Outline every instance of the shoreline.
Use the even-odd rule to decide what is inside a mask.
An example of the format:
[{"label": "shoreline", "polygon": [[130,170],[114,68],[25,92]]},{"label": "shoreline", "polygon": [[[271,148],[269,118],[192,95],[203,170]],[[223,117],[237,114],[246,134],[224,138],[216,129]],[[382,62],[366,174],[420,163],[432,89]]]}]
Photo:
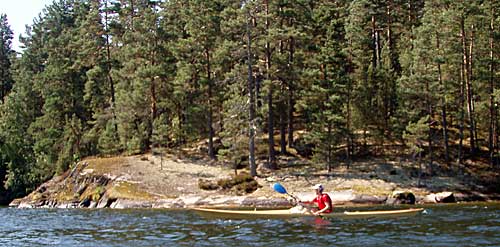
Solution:
[{"label": "shoreline", "polygon": [[[318,173],[298,174],[286,169],[271,172],[263,170],[260,171],[261,176],[254,178],[260,187],[250,194],[236,195],[233,191],[221,189],[210,191],[200,189],[199,181],[203,179],[214,180],[230,177],[234,170],[220,165],[214,165],[202,160],[197,162],[171,157],[164,159],[151,155],[138,155],[138,156],[86,159],[62,175],[54,177],[23,198],[16,199],[10,203],[9,207],[28,208],[153,208],[184,209],[197,207],[252,208],[284,208],[292,205],[288,199],[270,188],[276,182],[283,183],[291,194],[298,196],[302,200],[308,200],[314,197],[314,193],[310,190],[310,184],[321,183],[325,186],[325,192],[329,193],[335,206],[368,206],[410,204],[420,205],[440,203],[482,201],[500,201],[500,193],[485,193],[472,188],[482,188],[474,184],[467,185],[452,177],[437,177],[430,180],[421,180],[426,183],[426,187],[415,187],[415,179],[405,173],[405,164],[394,163],[387,171],[378,169],[370,173],[363,172],[364,166],[356,165],[360,171],[352,170],[345,171],[340,169],[330,174]],[[366,166],[381,163],[383,167],[388,166],[389,162],[376,160]]]}]

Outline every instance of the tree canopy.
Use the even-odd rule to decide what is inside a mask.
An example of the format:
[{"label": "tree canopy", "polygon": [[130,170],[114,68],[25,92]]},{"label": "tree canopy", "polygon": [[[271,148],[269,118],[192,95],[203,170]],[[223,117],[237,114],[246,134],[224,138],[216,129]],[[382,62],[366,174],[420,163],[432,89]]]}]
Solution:
[{"label": "tree canopy", "polygon": [[[12,35],[6,14],[0,16],[0,178],[11,195],[22,195],[53,175],[65,171],[75,162],[86,156],[146,153],[155,147],[169,149],[204,140],[208,158],[241,163],[246,155],[257,153],[257,161],[270,169],[277,169],[276,155],[287,155],[291,149],[322,164],[330,171],[336,160],[349,164],[354,157],[382,153],[393,145],[403,146],[410,153],[424,158],[431,173],[436,169],[435,159],[443,160],[458,169],[463,168],[465,158],[483,157],[489,159],[492,167],[498,163],[499,133],[498,102],[500,19],[498,1],[380,0],[299,0],[279,1],[257,0],[238,1],[224,0],[58,0],[47,6],[22,36],[23,51],[16,56],[11,46]],[[250,157],[251,172],[255,173],[254,157]]]}]

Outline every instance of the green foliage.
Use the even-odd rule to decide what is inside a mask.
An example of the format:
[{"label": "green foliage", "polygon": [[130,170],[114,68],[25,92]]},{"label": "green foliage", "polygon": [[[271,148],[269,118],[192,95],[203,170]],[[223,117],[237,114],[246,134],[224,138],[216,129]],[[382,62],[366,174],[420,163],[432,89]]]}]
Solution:
[{"label": "green foliage", "polygon": [[12,87],[14,81],[13,80],[10,68],[11,68],[12,62],[14,58],[15,52],[12,48],[13,31],[10,28],[7,18],[6,14],[1,14],[0,17],[0,102],[4,102],[4,97],[8,94]]},{"label": "green foliage", "polygon": [[[0,84],[2,103],[0,107],[0,177],[11,194],[22,195],[53,175],[64,171],[75,161],[90,155],[138,154],[146,152],[153,147],[172,148],[207,139],[220,139],[223,145],[218,154],[219,158],[237,165],[249,154],[249,132],[256,132],[257,147],[263,149],[262,134],[268,134],[268,150],[274,150],[274,139],[279,128],[282,149],[286,141],[291,149],[298,129],[315,148],[313,158],[331,169],[334,160],[340,158],[338,150],[346,147],[349,156],[359,154],[370,147],[406,142],[412,152],[420,152],[427,144],[442,148],[448,130],[450,143],[460,143],[465,138],[487,139],[498,134],[498,110],[490,100],[490,96],[498,103],[498,33],[499,7],[497,1],[423,1],[324,0],[312,1],[247,1],[243,8],[240,1],[215,0],[211,1],[187,0],[155,1],[67,0],[53,2],[38,16],[21,39],[25,48],[18,58],[10,48],[12,36],[5,14],[0,17]],[[256,108],[254,121],[250,124],[249,113],[248,61],[255,86],[252,90]],[[463,67],[465,53],[470,60],[467,68]],[[247,22],[251,46],[247,47]],[[465,36],[465,47],[461,38],[462,28]],[[468,127],[473,133],[463,133]]]},{"label": "green foliage", "polygon": [[97,202],[101,199],[103,194],[106,192],[106,188],[104,186],[98,185],[94,190],[91,196],[91,200],[95,202]]},{"label": "green foliage", "polygon": [[99,137],[98,142],[98,148],[101,154],[108,155],[114,155],[118,154],[121,149],[117,131],[116,131],[114,123],[110,120],[107,124],[105,129]]},{"label": "green foliage", "polygon": [[406,143],[414,154],[417,154],[423,151],[424,141],[427,137],[429,129],[428,121],[429,121],[428,116],[419,119],[417,123],[410,122],[407,126],[405,131],[403,137]]}]

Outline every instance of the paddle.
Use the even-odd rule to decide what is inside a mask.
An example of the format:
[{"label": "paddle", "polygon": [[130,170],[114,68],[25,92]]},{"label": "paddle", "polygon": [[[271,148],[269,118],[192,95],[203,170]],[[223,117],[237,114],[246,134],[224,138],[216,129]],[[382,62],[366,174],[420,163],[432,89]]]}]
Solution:
[{"label": "paddle", "polygon": [[273,189],[277,192],[281,194],[285,194],[289,196],[294,199],[297,204],[300,200],[295,196],[287,192],[284,186],[283,187],[280,183],[276,183],[273,185]]},{"label": "paddle", "polygon": [[[300,202],[300,200],[295,196],[287,192],[284,186],[283,187],[280,183],[276,183],[273,185],[273,189],[277,192],[281,194],[285,194],[293,198],[296,204],[299,204]],[[318,216],[323,219],[324,217],[325,216],[319,215]],[[302,207],[302,204],[301,205]],[[309,212],[310,214],[310,211]]]}]

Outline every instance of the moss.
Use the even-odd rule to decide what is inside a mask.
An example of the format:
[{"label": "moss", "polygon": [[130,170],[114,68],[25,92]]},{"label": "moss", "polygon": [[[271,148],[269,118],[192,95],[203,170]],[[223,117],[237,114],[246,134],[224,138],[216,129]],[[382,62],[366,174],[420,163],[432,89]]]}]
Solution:
[{"label": "moss", "polygon": [[101,174],[110,173],[117,170],[122,165],[127,163],[127,161],[126,157],[114,157],[110,158],[99,158],[86,160],[89,164],[87,168],[93,170],[95,174]]},{"label": "moss", "polygon": [[155,199],[155,196],[143,190],[136,184],[134,184],[129,182],[125,182],[121,181],[123,182],[119,182],[112,187],[108,190],[108,196],[111,198],[137,199],[138,200],[151,200]]}]

